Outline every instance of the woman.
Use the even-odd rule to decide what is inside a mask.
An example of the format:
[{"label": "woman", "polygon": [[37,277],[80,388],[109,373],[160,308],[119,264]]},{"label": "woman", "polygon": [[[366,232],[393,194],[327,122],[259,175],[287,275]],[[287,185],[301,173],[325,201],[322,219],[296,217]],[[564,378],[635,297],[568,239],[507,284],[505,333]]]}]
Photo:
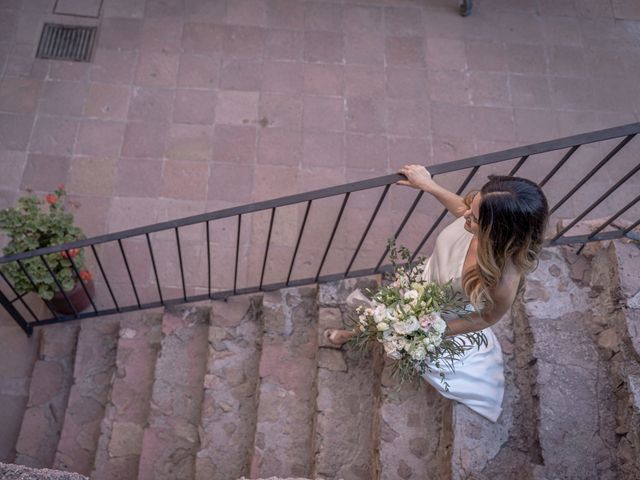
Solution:
[{"label": "woman", "polygon": [[[544,194],[536,184],[526,179],[514,177],[492,176],[479,192],[473,192],[463,198],[439,186],[424,167],[417,165],[406,165],[398,171],[407,178],[397,183],[420,189],[432,195],[458,218],[438,235],[433,253],[424,266],[423,277],[424,281],[442,283],[452,280],[453,286],[469,300],[475,311],[465,317],[448,319],[446,334],[452,336],[482,330],[489,342],[485,347],[469,349],[456,364],[455,373],[431,364],[431,371],[423,376],[444,396],[461,402],[492,421],[496,421],[500,413],[504,387],[503,359],[499,343],[490,328],[510,310],[524,274],[534,269],[542,246],[548,215],[548,205]],[[333,344],[341,345],[354,335],[350,330],[327,330],[326,335]],[[449,390],[445,391],[440,379],[440,372],[445,372]]]}]

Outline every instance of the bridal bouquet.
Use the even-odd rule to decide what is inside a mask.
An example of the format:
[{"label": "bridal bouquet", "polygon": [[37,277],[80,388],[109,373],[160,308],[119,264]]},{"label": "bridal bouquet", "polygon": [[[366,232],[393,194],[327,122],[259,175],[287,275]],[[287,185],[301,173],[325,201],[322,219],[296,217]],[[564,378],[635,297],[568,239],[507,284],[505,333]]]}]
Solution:
[{"label": "bridal bouquet", "polygon": [[[393,269],[384,285],[377,290],[354,291],[347,300],[350,305],[357,305],[354,321],[356,334],[350,342],[357,347],[365,349],[372,340],[382,343],[385,353],[394,360],[393,374],[401,383],[431,370],[430,365],[437,367],[446,366],[450,371],[454,371],[454,361],[462,357],[467,349],[488,344],[484,333],[477,332],[445,338],[446,324],[443,316],[452,315],[463,317],[474,310],[464,302],[460,294],[453,289],[450,282],[443,285],[425,282],[421,279],[423,267],[409,264],[410,252],[402,246],[398,251],[391,242],[390,253]],[[448,390],[445,374],[440,372],[441,381]],[[404,261],[401,265],[397,263],[398,252]]]}]

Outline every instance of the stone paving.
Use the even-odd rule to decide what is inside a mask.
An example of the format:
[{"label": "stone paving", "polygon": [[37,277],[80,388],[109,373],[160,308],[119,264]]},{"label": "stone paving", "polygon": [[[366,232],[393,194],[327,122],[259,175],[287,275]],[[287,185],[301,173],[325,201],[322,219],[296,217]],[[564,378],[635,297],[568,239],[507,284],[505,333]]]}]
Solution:
[{"label": "stone paving", "polygon": [[[0,207],[8,206],[27,187],[43,193],[63,182],[81,206],[77,213],[79,224],[91,235],[384,174],[407,162],[430,164],[637,120],[640,108],[637,78],[640,68],[640,6],[628,0],[479,0],[471,17],[458,17],[455,0],[333,0],[187,0],[103,0],[99,18],[60,15],[79,7],[86,16],[86,3],[70,2],[53,14],[54,0],[2,0],[0,10]],[[44,20],[100,26],[92,63],[73,63],[35,59],[34,51]]]}]

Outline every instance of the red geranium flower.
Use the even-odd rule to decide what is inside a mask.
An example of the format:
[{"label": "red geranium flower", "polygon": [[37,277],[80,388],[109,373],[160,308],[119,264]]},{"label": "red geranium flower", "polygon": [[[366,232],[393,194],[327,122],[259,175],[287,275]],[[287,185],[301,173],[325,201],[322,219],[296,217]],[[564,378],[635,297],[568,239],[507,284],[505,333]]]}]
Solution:
[{"label": "red geranium flower", "polygon": [[63,258],[67,258],[71,257],[72,258],[78,255],[79,251],[79,249],[77,248],[73,248],[69,250],[69,252],[68,256],[66,251],[62,251],[61,254]]},{"label": "red geranium flower", "polygon": [[48,203],[52,205],[56,204],[58,200],[58,196],[54,194],[47,194],[45,198],[45,199]]},{"label": "red geranium flower", "polygon": [[80,270],[80,275],[81,279],[85,282],[92,280],[92,276],[90,272],[87,270],[82,270],[81,272]]}]

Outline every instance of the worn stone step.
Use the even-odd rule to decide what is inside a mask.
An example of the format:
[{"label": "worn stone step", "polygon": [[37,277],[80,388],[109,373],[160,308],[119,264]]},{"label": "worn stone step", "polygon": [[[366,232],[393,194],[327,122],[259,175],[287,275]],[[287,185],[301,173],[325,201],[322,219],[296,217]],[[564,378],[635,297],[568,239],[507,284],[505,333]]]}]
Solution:
[{"label": "worn stone step", "polygon": [[[377,400],[379,396],[380,352],[358,352],[345,346],[341,349],[326,346],[319,348],[317,378],[317,389],[314,475],[324,479],[367,480],[373,478],[376,470]],[[362,279],[357,281],[351,279],[345,281],[319,285],[318,339],[321,346],[325,343],[324,331],[328,328],[350,328],[347,317],[354,312],[345,304],[346,296],[357,288],[375,287],[377,279]]]},{"label": "worn stone step", "polygon": [[16,444],[16,456],[15,463],[36,468],[50,468],[53,464],[63,424],[67,402],[73,379],[74,358],[79,327],[77,322],[53,325],[42,329],[38,358],[34,366],[29,389],[29,398]]},{"label": "worn stone step", "polygon": [[110,317],[98,319],[88,319],[81,322],[74,367],[74,383],[71,389],[65,413],[64,422],[53,465],[53,469],[71,471],[88,475],[92,470],[102,420],[110,389],[112,376],[115,368],[115,363],[119,318]]},{"label": "worn stone step", "polygon": [[592,291],[598,294],[603,329],[598,335],[598,345],[610,359],[611,382],[615,385],[616,407],[616,431],[618,442],[616,451],[619,479],[628,480],[640,478],[640,244],[623,241],[614,241],[606,248],[601,249],[592,260],[589,281]]},{"label": "worn stone step", "polygon": [[249,473],[249,464],[251,457],[256,424],[258,374],[262,333],[261,296],[231,298],[226,301],[212,302],[212,325],[209,330],[209,353],[200,426],[201,446],[196,459],[196,480],[224,480],[236,478]]},{"label": "worn stone step", "polygon": [[516,478],[524,480],[532,478],[534,467],[540,463],[538,437],[535,423],[537,403],[532,395],[530,366],[532,358],[531,343],[529,339],[526,320],[521,312],[522,302],[518,300],[510,313],[491,327],[501,347],[504,361],[505,389],[502,405],[502,411],[496,423],[492,422],[460,403],[451,402],[451,432],[450,475],[453,480],[461,480],[469,478]]},{"label": "worn stone step", "polygon": [[263,344],[259,370],[259,402],[255,437],[250,470],[252,478],[274,476],[287,477],[309,476],[312,470],[313,452],[312,441],[316,391],[317,322],[316,287],[285,289],[265,294],[263,298],[263,319],[264,325]]},{"label": "worn stone step", "polygon": [[0,403],[1,407],[0,414],[0,462],[14,462],[16,453],[15,448],[21,425],[28,402],[30,381],[35,363],[38,359],[38,353],[40,329],[36,329],[31,337],[27,337],[22,329],[8,315],[0,314],[0,336],[6,348],[0,348]]},{"label": "worn stone step", "polygon": [[0,463],[0,478],[7,480],[90,480],[86,476],[75,473],[49,469],[39,469],[31,468],[20,465]]},{"label": "worn stone step", "polygon": [[112,382],[110,395],[101,425],[101,431],[95,458],[94,467],[90,477],[94,480],[124,480],[133,479],[137,477],[142,438],[148,417],[156,362],[162,334],[162,313],[141,314],[136,312],[121,317],[116,359],[116,369]]},{"label": "worn stone step", "polygon": [[198,429],[200,418],[204,378],[207,360],[209,317],[210,307],[178,306],[165,309],[162,324],[163,339],[156,366],[148,425],[144,432],[139,464],[138,480],[166,480],[179,478],[192,479],[195,472],[195,458],[200,446]]},{"label": "worn stone step", "polygon": [[535,360],[535,392],[539,398],[538,417],[537,422],[542,464],[533,468],[533,479],[559,478],[614,479],[617,474],[616,467],[615,400],[607,360],[598,349],[594,333],[602,328],[602,316],[598,314],[598,302],[591,299],[591,289],[571,279],[571,269],[559,248],[547,248],[542,253],[538,269],[529,275],[524,300],[533,342],[532,352]]},{"label": "worn stone step", "polygon": [[449,421],[446,417],[451,415],[450,401],[445,399],[431,386],[421,379],[401,384],[391,375],[392,364],[386,359],[381,379],[379,409],[380,424],[379,437],[379,457],[380,471],[379,478],[385,480],[402,479],[449,478],[450,430],[443,425]]}]

